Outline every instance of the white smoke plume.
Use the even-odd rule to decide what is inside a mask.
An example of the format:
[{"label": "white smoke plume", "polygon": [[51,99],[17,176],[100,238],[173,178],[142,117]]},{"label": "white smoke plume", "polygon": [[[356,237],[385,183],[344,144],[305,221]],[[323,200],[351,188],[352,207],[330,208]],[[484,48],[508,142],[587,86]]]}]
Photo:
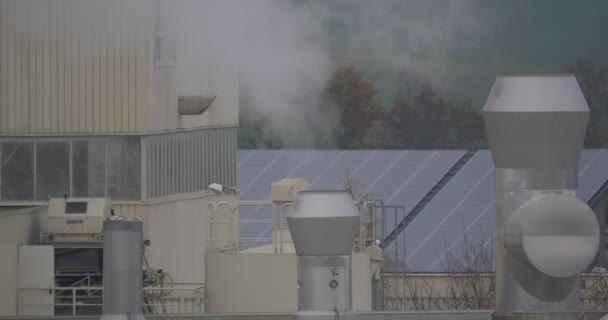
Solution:
[{"label": "white smoke plume", "polygon": [[329,136],[336,120],[323,109],[319,100],[332,70],[324,30],[325,13],[322,6],[288,0],[257,0],[249,1],[227,0],[181,0],[185,10],[178,16],[182,30],[193,43],[195,54],[223,64],[232,64],[238,68],[239,77],[241,113],[263,124],[267,132],[280,137],[286,146],[313,146],[312,131],[318,136]]},{"label": "white smoke plume", "polygon": [[[299,0],[181,0],[187,9],[179,18],[190,22],[185,31],[199,50],[199,55],[235,64],[239,68],[241,93],[241,113],[260,121],[268,132],[281,137],[286,146],[311,147],[318,143],[312,137],[329,137],[338,122],[338,115],[332,114],[319,99],[336,64],[354,62],[365,68],[370,65],[380,73],[398,74],[397,70],[406,70],[443,91],[459,91],[463,85],[453,74],[459,74],[460,60],[471,60],[470,54],[486,36],[490,36],[495,17],[487,15],[493,11],[480,0],[439,1],[433,0]],[[398,90],[395,79],[384,79],[384,83],[376,83],[379,87]]]},{"label": "white smoke plume", "polygon": [[[496,6],[488,1],[478,0],[458,0],[454,1],[432,0],[381,0],[377,1],[355,0],[344,1],[338,0],[330,0],[329,4],[333,22],[347,37],[335,50],[346,59],[358,60],[365,65],[371,65],[380,72],[400,70],[406,70],[424,79],[441,91],[460,91],[466,81],[457,78],[465,73],[472,74],[483,70],[469,70],[471,60],[482,66],[491,62],[488,53],[479,50],[487,40],[493,36],[495,27],[502,19],[496,12]],[[389,82],[385,87],[391,87]]]}]

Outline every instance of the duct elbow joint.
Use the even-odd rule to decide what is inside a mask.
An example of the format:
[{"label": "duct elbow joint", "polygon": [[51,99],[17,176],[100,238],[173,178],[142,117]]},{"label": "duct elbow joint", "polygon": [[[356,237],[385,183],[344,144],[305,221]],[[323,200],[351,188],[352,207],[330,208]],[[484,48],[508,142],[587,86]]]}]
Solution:
[{"label": "duct elbow joint", "polygon": [[[563,295],[570,291],[570,286],[575,283],[576,276],[587,268],[594,259],[599,247],[599,225],[593,211],[583,202],[573,196],[555,193],[548,193],[531,198],[511,213],[502,228],[500,240],[507,253],[506,261],[515,279],[530,293],[546,301],[559,300],[562,295],[559,288],[563,288]],[[538,281],[546,280],[547,285],[539,286]]]}]

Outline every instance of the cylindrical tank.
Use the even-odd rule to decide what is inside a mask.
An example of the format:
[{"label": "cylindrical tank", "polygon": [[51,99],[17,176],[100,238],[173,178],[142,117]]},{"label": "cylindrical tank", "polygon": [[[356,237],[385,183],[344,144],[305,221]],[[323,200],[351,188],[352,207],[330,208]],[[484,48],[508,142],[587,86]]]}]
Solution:
[{"label": "cylindrical tank", "polygon": [[581,319],[577,275],[593,261],[599,245],[599,225],[592,210],[583,202],[576,198],[579,159],[586,127],[589,110],[574,75],[504,75],[497,78],[483,110],[485,124],[496,170],[496,302],[494,319]]},{"label": "cylindrical tank", "polygon": [[299,193],[293,209],[287,214],[287,222],[289,226],[298,258],[298,308],[297,319],[343,319],[352,314],[352,269],[351,255],[359,224],[360,215],[349,193],[341,191],[304,191]]},{"label": "cylindrical tank", "polygon": [[142,270],[143,264],[143,226],[141,221],[135,220],[103,221],[103,238],[104,242],[103,249],[103,313],[102,320],[143,319],[143,274]]}]

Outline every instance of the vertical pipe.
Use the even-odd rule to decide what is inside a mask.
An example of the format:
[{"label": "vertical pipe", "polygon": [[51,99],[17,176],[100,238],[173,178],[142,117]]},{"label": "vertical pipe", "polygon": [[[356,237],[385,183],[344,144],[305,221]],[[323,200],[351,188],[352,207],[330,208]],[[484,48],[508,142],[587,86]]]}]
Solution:
[{"label": "vertical pipe", "polygon": [[576,79],[573,75],[502,75],[497,78],[486,102],[483,112],[484,120],[495,166],[496,188],[496,276],[496,296],[494,319],[581,319],[577,276],[592,260],[595,255],[599,241],[599,226],[590,208],[576,197],[578,178],[578,163],[585,132],[589,110]]},{"label": "vertical pipe", "polygon": [[298,268],[298,311],[295,319],[302,320],[319,320],[340,319],[347,315],[352,314],[352,264],[351,255],[360,222],[360,214],[355,206],[351,195],[346,192],[326,191],[301,191],[298,195],[294,209],[289,212],[286,217],[297,254]]},{"label": "vertical pipe", "polygon": [[116,220],[114,221],[104,221],[103,228],[104,243],[103,248],[103,313],[102,320],[134,319],[144,319],[143,312],[143,274],[142,270],[143,264],[143,222],[136,220]]},{"label": "vertical pipe", "polygon": [[[557,169],[536,169],[496,168],[496,204],[497,208],[496,225],[496,234],[501,234],[505,223],[513,212],[527,201],[541,194],[556,192],[576,196],[577,182],[577,166],[569,168]],[[509,251],[499,240],[495,242],[496,250],[496,313],[503,315],[518,313],[551,313],[554,318],[556,313],[562,313],[562,319],[575,319],[579,318],[578,286],[574,286],[557,302],[550,298],[543,298],[531,293],[522,285],[526,282],[516,278],[528,275],[514,266],[509,260],[514,260]],[[551,280],[541,274],[537,274],[526,280],[532,283],[536,282],[535,286],[550,287],[551,283],[560,280]],[[495,320],[504,318],[495,316]]]}]

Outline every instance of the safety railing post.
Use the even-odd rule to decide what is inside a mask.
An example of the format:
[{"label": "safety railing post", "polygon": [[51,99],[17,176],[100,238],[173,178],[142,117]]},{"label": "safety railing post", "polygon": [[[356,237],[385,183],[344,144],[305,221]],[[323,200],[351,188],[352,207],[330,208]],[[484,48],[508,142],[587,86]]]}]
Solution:
[{"label": "safety railing post", "polygon": [[72,315],[75,316],[76,314],[76,288],[72,288]]}]

